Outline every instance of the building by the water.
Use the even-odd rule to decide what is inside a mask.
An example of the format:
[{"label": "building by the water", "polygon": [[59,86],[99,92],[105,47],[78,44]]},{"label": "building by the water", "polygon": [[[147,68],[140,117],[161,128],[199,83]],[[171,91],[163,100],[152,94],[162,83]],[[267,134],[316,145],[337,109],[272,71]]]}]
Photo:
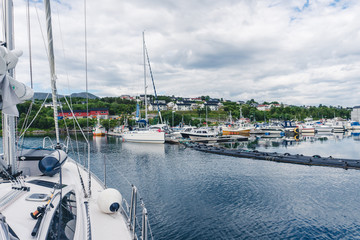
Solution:
[{"label": "building by the water", "polygon": [[351,114],[351,120],[353,121],[360,122],[360,106],[355,106],[352,111]]},{"label": "building by the water", "polygon": [[[77,119],[82,118],[93,118],[108,119],[109,117],[109,110],[106,108],[97,108],[93,109],[89,109],[88,113],[86,110],[73,110],[74,115]],[[63,111],[58,114],[59,119],[65,118],[68,119],[72,119],[73,117],[73,115],[71,111]]]}]

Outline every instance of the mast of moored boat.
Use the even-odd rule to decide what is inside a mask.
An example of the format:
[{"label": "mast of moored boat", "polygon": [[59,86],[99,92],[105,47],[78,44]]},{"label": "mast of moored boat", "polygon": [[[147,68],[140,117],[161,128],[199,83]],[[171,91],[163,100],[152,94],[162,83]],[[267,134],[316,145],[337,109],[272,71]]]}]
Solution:
[{"label": "mast of moored boat", "polygon": [[144,30],[143,32],[143,55],[144,71],[144,87],[145,91],[144,95],[145,107],[145,118],[146,124],[148,124],[148,120],[147,105],[147,93],[146,76],[146,60],[145,47],[145,43]]},{"label": "mast of moored boat", "polygon": [[[11,115],[3,113],[3,140],[4,158],[5,162],[11,169],[11,174],[13,175],[17,173],[16,155],[15,142],[16,137],[15,136],[15,115]],[[4,6],[5,14],[5,43],[8,50],[14,50],[13,27],[13,4],[12,0],[7,0],[3,2]],[[14,75],[14,70],[9,70],[9,74],[12,78]]]},{"label": "mast of moored boat", "polygon": [[58,121],[57,97],[56,79],[57,79],[55,72],[55,60],[53,46],[53,40],[51,22],[51,11],[50,4],[49,0],[45,0],[44,2],[46,13],[47,28],[48,48],[49,63],[50,67],[51,81],[52,94],[53,108],[54,116],[55,128],[56,136],[57,148],[60,148],[59,130]]}]

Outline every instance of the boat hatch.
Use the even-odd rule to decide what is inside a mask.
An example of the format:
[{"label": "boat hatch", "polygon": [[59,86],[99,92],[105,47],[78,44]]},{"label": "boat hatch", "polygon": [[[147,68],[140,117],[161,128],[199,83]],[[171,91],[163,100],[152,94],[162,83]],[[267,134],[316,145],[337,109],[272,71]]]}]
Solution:
[{"label": "boat hatch", "polygon": [[30,195],[25,199],[28,201],[39,201],[39,202],[43,201],[47,201],[50,197],[48,194],[40,193],[35,193]]},{"label": "boat hatch", "polygon": [[[29,183],[45,187],[50,188],[60,189],[60,185],[57,183],[52,182],[43,180],[33,180],[26,182]],[[62,188],[66,187],[68,185],[62,184],[62,185],[61,189]]]}]

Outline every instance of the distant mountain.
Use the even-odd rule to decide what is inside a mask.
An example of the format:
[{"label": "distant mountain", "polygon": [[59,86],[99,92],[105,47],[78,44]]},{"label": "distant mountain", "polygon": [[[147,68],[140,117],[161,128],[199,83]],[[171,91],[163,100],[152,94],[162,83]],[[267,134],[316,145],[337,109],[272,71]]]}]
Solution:
[{"label": "distant mountain", "polygon": [[[87,94],[86,92],[83,92],[79,93],[73,93],[72,92],[71,97],[83,98],[86,98]],[[98,99],[99,97],[93,94],[89,93],[88,94],[88,98],[91,99]]]},{"label": "distant mountain", "polygon": [[[44,100],[47,97],[48,93],[36,92],[34,94],[34,99],[40,100]],[[82,93],[73,93],[72,92],[71,97],[83,98],[86,98],[87,94],[84,92],[80,92]],[[90,93],[89,93],[88,94],[89,99],[97,99],[100,98],[95,95]],[[63,98],[65,96],[63,95],[58,95],[59,98]],[[50,92],[48,99],[51,99],[52,95]]]}]

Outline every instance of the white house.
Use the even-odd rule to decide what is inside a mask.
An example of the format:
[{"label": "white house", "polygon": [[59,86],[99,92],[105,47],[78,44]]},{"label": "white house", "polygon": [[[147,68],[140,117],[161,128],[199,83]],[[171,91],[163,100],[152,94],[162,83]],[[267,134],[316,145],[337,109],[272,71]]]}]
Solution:
[{"label": "white house", "polygon": [[158,107],[159,105],[159,109],[162,111],[164,111],[168,110],[168,106],[164,103],[158,103],[158,106],[157,104],[156,103],[152,103],[154,104],[150,104],[148,107],[148,110],[151,111],[157,111],[158,109]]},{"label": "white house", "polygon": [[173,108],[173,110],[180,111],[188,111],[192,110],[191,108],[191,104],[185,103],[176,103]]},{"label": "white house", "polygon": [[175,104],[174,102],[171,102],[167,103],[168,110],[169,109],[173,109],[173,108]]},{"label": "white house", "polygon": [[271,106],[270,105],[262,104],[264,105],[259,105],[257,106],[257,110],[262,111],[270,111]]},{"label": "white house", "polygon": [[210,103],[209,105],[209,103],[205,103],[204,106],[205,107],[206,107],[212,111],[218,111],[219,109],[219,105],[218,104],[214,104]]},{"label": "white house", "polygon": [[218,111],[220,106],[221,106],[223,105],[219,102],[214,101],[213,103],[213,101],[209,101],[205,103],[200,105],[200,108],[206,108],[206,107],[212,111]]}]

